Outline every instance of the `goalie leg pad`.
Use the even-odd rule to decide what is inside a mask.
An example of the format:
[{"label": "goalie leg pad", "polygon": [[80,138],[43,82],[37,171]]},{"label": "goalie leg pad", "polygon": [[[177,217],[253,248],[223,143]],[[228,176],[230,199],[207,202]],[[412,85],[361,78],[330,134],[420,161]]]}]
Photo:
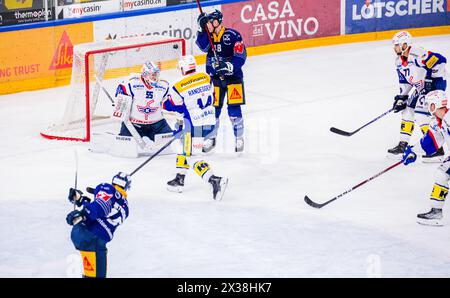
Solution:
[{"label": "goalie leg pad", "polygon": [[136,141],[133,137],[129,136],[122,136],[118,135],[120,136],[115,136],[114,140],[110,149],[109,152],[112,156],[130,158],[136,158],[139,156],[138,147]]},{"label": "goalie leg pad", "polygon": [[108,133],[102,134],[93,134],[93,137],[90,143],[89,150],[95,153],[107,153],[113,156],[120,157],[130,158],[134,158],[138,157],[138,149],[137,144],[134,138],[130,136],[124,136],[116,135]]}]

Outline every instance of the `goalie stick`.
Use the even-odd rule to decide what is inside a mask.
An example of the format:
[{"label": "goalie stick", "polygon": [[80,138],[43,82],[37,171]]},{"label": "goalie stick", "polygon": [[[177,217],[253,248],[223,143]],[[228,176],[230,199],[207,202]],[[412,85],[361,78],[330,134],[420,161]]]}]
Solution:
[{"label": "goalie stick", "polygon": [[304,197],[304,201],[310,206],[314,208],[320,209],[321,208],[336,200],[350,192],[359,187],[372,180],[385,173],[403,163],[403,160],[400,161],[390,166],[382,171],[367,179],[363,181],[349,189],[335,197],[323,203],[317,203],[311,200],[307,195]]},{"label": "goalie stick", "polygon": [[376,121],[393,111],[393,108],[390,109],[377,117],[359,128],[352,132],[343,131],[343,130],[333,127],[330,128],[330,131],[343,136],[351,136],[359,131],[365,127]]}]

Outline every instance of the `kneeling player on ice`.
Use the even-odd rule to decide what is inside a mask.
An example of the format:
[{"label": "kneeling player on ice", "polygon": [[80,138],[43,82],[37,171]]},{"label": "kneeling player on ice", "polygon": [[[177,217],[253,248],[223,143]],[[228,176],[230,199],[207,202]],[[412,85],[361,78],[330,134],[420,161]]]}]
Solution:
[{"label": "kneeling player on ice", "polygon": [[76,249],[80,251],[83,263],[83,277],[90,278],[105,278],[107,269],[107,251],[106,244],[111,240],[116,229],[129,215],[127,196],[126,192],[129,188],[131,183],[129,176],[123,173],[120,173],[112,178],[112,184],[106,183],[99,184],[94,190],[90,189],[87,190],[95,195],[93,201],[87,197],[78,189],[70,188],[68,200],[80,208],[69,213],[66,218],[67,223],[73,226],[71,233],[71,239]]},{"label": "kneeling player on ice", "polygon": [[[154,153],[166,139],[171,139],[173,131],[165,119],[162,112],[162,102],[166,99],[169,90],[169,86],[168,82],[159,79],[160,74],[160,70],[157,64],[153,62],[146,62],[142,67],[141,74],[132,74],[124,81],[119,84],[116,91],[116,108],[112,116],[118,118],[122,121],[120,132],[118,136],[114,136],[114,140],[112,146],[107,151],[114,156],[133,157]],[[171,153],[170,147],[160,154]],[[91,151],[101,152],[101,150],[95,148]],[[101,145],[97,145],[92,147],[101,147]]]},{"label": "kneeling player on ice", "polygon": [[[167,183],[169,191],[182,192],[185,176],[187,171],[190,167],[188,160],[192,155],[201,154],[203,146],[204,138],[214,129],[216,120],[213,104],[214,95],[210,77],[208,74],[202,72],[196,73],[196,62],[193,56],[189,55],[181,58],[179,62],[179,69],[184,77],[173,85],[169,99],[164,102],[164,109],[182,114],[184,121],[181,140],[183,144],[181,153],[177,155],[176,163],[177,173],[175,178]],[[212,186],[214,200],[221,200],[229,179],[216,176],[213,174],[209,164],[205,161],[198,158],[193,165],[194,171],[206,182]]]},{"label": "kneeling player on ice", "polygon": [[[448,113],[448,108],[447,97],[444,91],[440,90],[436,90],[427,94],[425,98],[425,103],[428,107],[429,111],[434,117],[430,123],[430,128],[420,141],[421,147],[426,154],[433,154],[445,143],[450,147],[450,113]],[[442,220],[443,218],[442,209],[449,190],[450,172],[450,156],[442,163],[436,172],[435,177],[435,182],[430,197],[431,207],[431,211],[427,213],[418,214],[418,223],[428,225],[443,226]],[[406,165],[415,161],[417,157],[415,149],[408,145],[403,155],[403,163]]]},{"label": "kneeling player on ice", "polygon": [[[414,130],[415,124],[419,126],[424,136],[428,129],[431,118],[427,110],[424,106],[424,96],[431,91],[436,90],[446,90],[446,58],[438,53],[432,52],[416,46],[412,46],[412,36],[406,31],[402,31],[395,34],[393,40],[394,50],[397,55],[396,64],[400,90],[399,95],[395,96],[393,107],[395,113],[402,112],[402,120],[400,130],[400,143],[387,151],[392,156],[400,157],[404,152]],[[422,157],[422,162],[442,162],[444,159],[444,151],[441,146],[437,151],[430,155],[426,155]],[[415,87],[415,89],[409,96],[409,94]]]}]

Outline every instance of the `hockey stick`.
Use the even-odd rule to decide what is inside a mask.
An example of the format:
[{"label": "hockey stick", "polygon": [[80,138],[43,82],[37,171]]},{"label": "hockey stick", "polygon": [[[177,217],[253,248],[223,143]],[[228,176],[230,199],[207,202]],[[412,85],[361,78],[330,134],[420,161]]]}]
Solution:
[{"label": "hockey stick", "polygon": [[304,199],[305,202],[312,207],[319,209],[336,200],[350,192],[359,187],[372,180],[385,173],[403,163],[403,160],[400,161],[390,166],[382,171],[367,179],[363,181],[349,189],[344,192],[333,198],[332,199],[320,204],[313,201],[306,195]]},{"label": "hockey stick", "polygon": [[[207,34],[208,38],[216,63],[220,63],[219,62],[217,54],[216,49],[212,40],[211,36],[207,27],[207,25],[205,25],[205,31]],[[201,14],[203,14],[203,11],[199,0],[196,0],[200,13]],[[219,75],[219,77],[222,83],[224,82],[224,77],[223,75]]]},{"label": "hockey stick", "polygon": [[365,127],[376,121],[393,111],[393,108],[390,109],[377,117],[359,128],[356,130],[352,132],[343,131],[343,130],[333,127],[330,128],[330,131],[343,136],[351,136],[359,131]]},{"label": "hockey stick", "polygon": [[170,141],[169,141],[157,151],[152,155],[145,161],[134,170],[130,173],[130,177],[132,176],[144,166],[160,153],[172,144],[173,140],[174,142],[182,132],[183,131],[181,131],[174,135]]},{"label": "hockey stick", "polygon": [[106,95],[111,102],[113,107],[115,106],[115,103],[113,99],[110,95],[109,93],[100,81],[98,77],[96,75],[95,78],[97,82],[101,88],[102,90]]}]

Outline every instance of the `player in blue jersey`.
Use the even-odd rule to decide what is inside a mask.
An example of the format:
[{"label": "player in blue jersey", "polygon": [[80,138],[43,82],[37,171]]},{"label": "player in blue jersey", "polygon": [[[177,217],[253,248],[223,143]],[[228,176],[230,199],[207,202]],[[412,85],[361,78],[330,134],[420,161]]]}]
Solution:
[{"label": "player in blue jersey", "polygon": [[[396,69],[398,74],[400,91],[398,95],[395,96],[393,108],[395,113],[402,111],[402,120],[400,130],[400,141],[398,145],[387,151],[392,156],[400,157],[403,153],[413,132],[415,123],[419,126],[423,134],[426,134],[430,120],[430,114],[424,106],[424,99],[425,95],[434,90],[446,91],[446,70],[445,70],[447,59],[439,53],[428,51],[420,47],[412,46],[412,37],[408,31],[402,31],[395,34],[393,40],[394,50],[397,55],[396,64]],[[431,155],[425,155],[421,157],[424,162],[441,162],[444,157],[444,152],[443,148],[439,148],[436,152]]]},{"label": "player in blue jersey", "polygon": [[129,188],[131,183],[130,177],[122,172],[113,177],[111,184],[107,183],[99,184],[94,190],[87,188],[88,192],[94,194],[94,199],[92,200],[86,196],[78,189],[70,188],[68,198],[70,202],[80,209],[72,211],[67,215],[66,220],[69,225],[73,225],[71,233],[71,239],[76,249],[80,251],[83,263],[83,277],[88,278],[105,278],[107,269],[107,251],[106,244],[112,240],[115,230],[129,215],[127,196],[126,192]]},{"label": "player in blue jersey", "polygon": [[[244,124],[241,106],[245,104],[245,95],[242,66],[245,64],[247,56],[246,49],[240,33],[233,29],[225,28],[222,23],[223,15],[219,10],[216,10],[209,14],[203,13],[199,15],[198,22],[200,29],[196,42],[200,50],[207,53],[206,64],[206,71],[212,78],[215,89],[215,95],[214,106],[216,110],[216,127],[212,134],[205,141],[203,151],[208,152],[214,148],[216,144],[217,131],[219,126],[219,120],[222,108],[224,104],[226,95],[228,114],[233,126],[235,141],[235,152],[242,152],[244,148],[244,140],[243,136],[244,128]],[[210,44],[208,33],[211,36],[217,57],[217,60]]]}]

